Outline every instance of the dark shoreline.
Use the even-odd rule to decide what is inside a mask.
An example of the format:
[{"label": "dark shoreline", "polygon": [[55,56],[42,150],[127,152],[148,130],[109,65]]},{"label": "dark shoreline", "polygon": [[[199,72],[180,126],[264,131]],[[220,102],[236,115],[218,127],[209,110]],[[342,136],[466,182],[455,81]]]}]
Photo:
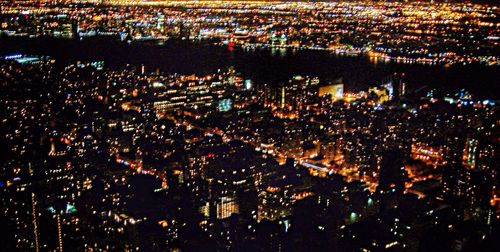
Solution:
[{"label": "dark shoreline", "polygon": [[143,63],[148,71],[155,71],[157,67],[162,71],[170,73],[192,74],[205,74],[233,66],[247,78],[250,78],[258,83],[268,83],[273,84],[285,82],[291,77],[298,74],[319,77],[326,80],[343,77],[347,90],[360,90],[380,83],[384,77],[396,72],[406,72],[408,87],[414,89],[426,86],[447,91],[453,91],[463,88],[469,90],[479,98],[499,99],[500,95],[496,87],[500,80],[500,68],[496,66],[485,66],[476,64],[464,66],[454,66],[448,67],[438,66],[413,65],[394,63],[372,63],[366,56],[346,57],[334,55],[328,52],[301,50],[293,52],[290,50],[273,52],[269,49],[258,49],[254,51],[246,51],[240,48],[229,49],[203,42],[192,42],[177,40],[167,40],[164,45],[158,45],[153,42],[134,42],[130,44],[118,41],[115,37],[103,37],[87,39],[82,41],[50,38],[0,38],[0,55],[16,53],[51,56],[60,64],[67,64],[79,61],[87,61],[104,60],[107,67],[114,69],[125,66],[129,64],[139,66]]}]

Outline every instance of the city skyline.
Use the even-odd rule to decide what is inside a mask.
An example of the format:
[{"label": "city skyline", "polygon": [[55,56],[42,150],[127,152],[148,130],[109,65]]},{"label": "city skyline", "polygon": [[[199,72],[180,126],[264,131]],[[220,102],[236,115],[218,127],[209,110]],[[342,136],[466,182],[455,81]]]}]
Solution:
[{"label": "city skyline", "polygon": [[4,251],[443,251],[495,251],[500,225],[500,202],[498,154],[500,139],[498,76],[500,11],[496,5],[463,3],[349,1],[345,2],[253,1],[93,1],[20,1],[0,3],[0,143],[0,207],[2,224],[0,245]]}]

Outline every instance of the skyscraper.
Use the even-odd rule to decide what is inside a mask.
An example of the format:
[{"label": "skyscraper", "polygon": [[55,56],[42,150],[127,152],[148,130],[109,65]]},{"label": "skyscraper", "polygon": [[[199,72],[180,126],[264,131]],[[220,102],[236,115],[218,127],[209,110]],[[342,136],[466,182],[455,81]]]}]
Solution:
[{"label": "skyscraper", "polygon": [[404,191],[404,176],[403,153],[402,151],[396,148],[390,148],[382,153],[380,164],[379,179],[379,183],[377,187],[377,191],[380,195],[381,199],[381,210],[389,209],[397,205],[398,199]]}]

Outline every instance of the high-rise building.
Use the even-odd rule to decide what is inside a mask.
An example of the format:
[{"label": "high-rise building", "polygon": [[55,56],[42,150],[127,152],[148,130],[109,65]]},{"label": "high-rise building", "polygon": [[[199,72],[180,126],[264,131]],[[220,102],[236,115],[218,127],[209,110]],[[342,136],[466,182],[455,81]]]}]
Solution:
[{"label": "high-rise building", "polygon": [[476,139],[472,138],[467,138],[464,149],[462,159],[462,165],[467,168],[472,169],[476,167],[477,156],[478,152],[478,142]]},{"label": "high-rise building", "polygon": [[405,175],[405,170],[403,162],[403,158],[404,154],[400,149],[392,148],[384,151],[381,157],[380,163],[379,180],[377,190],[381,197],[381,210],[392,208],[398,204],[398,199],[403,193],[405,188],[404,183]]},{"label": "high-rise building", "polygon": [[229,218],[232,214],[236,214],[239,213],[239,206],[236,197],[235,197],[224,196],[219,198],[219,200],[216,204],[216,213],[217,219],[224,219]]}]

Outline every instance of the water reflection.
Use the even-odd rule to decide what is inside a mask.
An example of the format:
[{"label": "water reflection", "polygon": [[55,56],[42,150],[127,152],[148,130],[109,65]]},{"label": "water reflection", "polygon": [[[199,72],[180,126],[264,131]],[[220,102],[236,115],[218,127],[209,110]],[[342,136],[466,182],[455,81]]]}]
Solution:
[{"label": "water reflection", "polygon": [[212,73],[220,69],[232,66],[257,83],[279,83],[287,80],[292,76],[298,75],[309,76],[317,76],[323,79],[331,79],[343,77],[347,89],[355,90],[364,89],[368,86],[377,84],[385,77],[395,72],[402,72],[406,73],[409,88],[417,88],[421,86],[438,87],[465,88],[486,98],[497,99],[500,94],[490,91],[495,89],[500,80],[498,73],[498,67],[488,67],[475,65],[447,67],[443,66],[412,64],[399,64],[380,57],[368,57],[352,55],[346,56],[337,55],[331,52],[323,51],[299,50],[295,48],[263,48],[247,47],[230,50],[226,47],[212,46],[202,42],[192,43],[185,41],[178,41],[168,40],[162,45],[158,42],[125,44],[113,39],[99,39],[79,41],[44,39],[23,39],[0,39],[0,54],[19,53],[53,56],[60,64],[72,63],[78,60],[104,60],[107,67],[116,68],[122,67],[128,64],[139,66],[143,64],[149,69],[159,69],[166,72],[191,74],[192,73],[201,74]]}]

